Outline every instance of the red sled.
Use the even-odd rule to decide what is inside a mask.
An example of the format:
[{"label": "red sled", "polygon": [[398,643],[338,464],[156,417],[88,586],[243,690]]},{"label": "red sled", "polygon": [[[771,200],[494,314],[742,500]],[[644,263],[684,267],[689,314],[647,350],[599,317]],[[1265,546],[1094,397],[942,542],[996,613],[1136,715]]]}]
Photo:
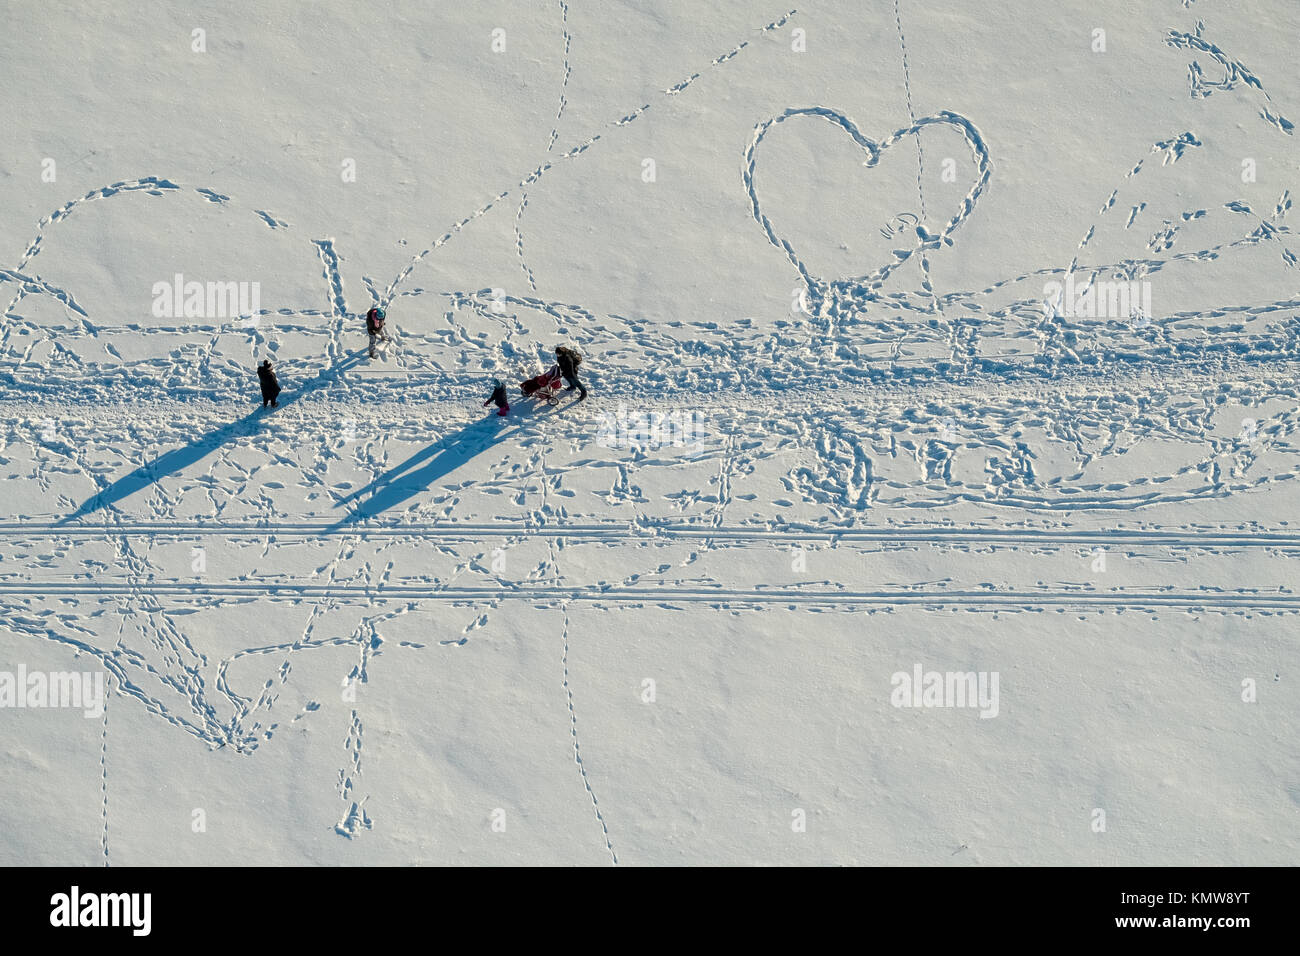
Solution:
[{"label": "red sled", "polygon": [[556,406],[559,402],[559,396],[562,386],[562,379],[558,363],[545,372],[521,383],[521,391],[525,397],[534,397]]}]

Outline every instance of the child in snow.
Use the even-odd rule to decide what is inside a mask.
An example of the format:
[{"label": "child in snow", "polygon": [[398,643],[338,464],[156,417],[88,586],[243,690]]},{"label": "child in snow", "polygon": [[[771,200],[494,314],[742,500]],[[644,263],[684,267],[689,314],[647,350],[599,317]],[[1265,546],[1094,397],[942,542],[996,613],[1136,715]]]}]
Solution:
[{"label": "child in snow", "polygon": [[366,324],[369,337],[369,358],[375,358],[377,342],[381,341],[386,342],[390,341],[384,325],[386,316],[384,309],[377,307],[372,307],[366,314]]},{"label": "child in snow", "polygon": [[577,369],[581,363],[582,359],[581,355],[574,350],[566,346],[557,346],[555,350],[556,359],[561,373],[567,384],[566,391],[579,390],[579,401],[585,400],[588,391],[577,377]]},{"label": "child in snow", "polygon": [[500,379],[493,379],[493,391],[490,396],[482,405],[485,407],[490,404],[495,404],[498,408],[497,415],[505,417],[509,411],[505,384]]},{"label": "child in snow", "polygon": [[269,359],[265,359],[257,369],[263,400],[263,409],[269,404],[273,407],[278,407],[278,395],[281,390]]}]

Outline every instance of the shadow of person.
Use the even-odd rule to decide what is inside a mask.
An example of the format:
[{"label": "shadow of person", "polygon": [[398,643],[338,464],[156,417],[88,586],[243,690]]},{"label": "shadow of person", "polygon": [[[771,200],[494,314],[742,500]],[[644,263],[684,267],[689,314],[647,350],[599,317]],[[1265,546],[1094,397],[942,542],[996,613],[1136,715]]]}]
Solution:
[{"label": "shadow of person", "polygon": [[512,406],[511,414],[519,422],[513,426],[500,420],[494,411],[482,419],[477,419],[439,441],[419,451],[366,485],[337,502],[335,508],[351,507],[351,511],[325,530],[333,531],[371,519],[402,504],[483,452],[518,434],[527,420],[554,414],[552,407],[536,408],[531,402]]},{"label": "shadow of person", "polygon": [[[55,522],[55,526],[65,525],[115,504],[153,485],[161,479],[184,471],[236,438],[255,433],[257,419],[271,412],[259,407],[243,417],[202,435],[185,445],[160,455],[104,488],[81,504],[75,512]],[[367,350],[361,349],[351,353],[336,364],[324,369],[298,386],[286,398],[283,390],[275,414],[281,414],[284,408],[302,396],[337,378],[363,360]]]}]

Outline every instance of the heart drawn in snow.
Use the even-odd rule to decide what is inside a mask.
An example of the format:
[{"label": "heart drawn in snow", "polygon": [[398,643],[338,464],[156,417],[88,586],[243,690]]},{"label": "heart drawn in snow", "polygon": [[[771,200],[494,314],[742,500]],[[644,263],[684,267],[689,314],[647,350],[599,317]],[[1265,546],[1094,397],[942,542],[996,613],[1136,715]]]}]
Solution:
[{"label": "heart drawn in snow", "polygon": [[[891,250],[889,260],[873,271],[854,277],[844,277],[833,281],[839,284],[864,285],[871,289],[879,288],[897,267],[922,249],[938,249],[943,242],[951,245],[950,234],[970,215],[988,183],[991,171],[989,153],[978,131],[971,122],[961,115],[946,110],[918,120],[878,143],[864,136],[853,122],[836,111],[821,107],[789,109],[757,126],[745,153],[744,184],[751,201],[752,213],[772,243],[784,252],[810,287],[823,286],[827,282],[812,275],[798,256],[789,240],[779,235],[762,208],[754,183],[755,155],[759,145],[775,126],[796,117],[813,117],[823,119],[847,134],[866,155],[863,166],[875,168],[884,152],[904,139],[932,126],[951,127],[960,133],[970,148],[978,175],[956,211],[937,233],[930,232],[922,225],[916,226],[914,243],[911,247]],[[896,210],[884,210],[881,217],[883,223]]]}]

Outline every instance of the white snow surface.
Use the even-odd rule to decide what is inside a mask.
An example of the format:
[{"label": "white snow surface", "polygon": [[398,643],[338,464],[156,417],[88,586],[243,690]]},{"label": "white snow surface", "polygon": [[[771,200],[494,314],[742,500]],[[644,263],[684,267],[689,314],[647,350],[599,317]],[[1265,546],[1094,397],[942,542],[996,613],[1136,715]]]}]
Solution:
[{"label": "white snow surface", "polygon": [[[0,706],[0,864],[1292,864],[1300,851],[1300,590],[1300,241],[1297,234],[1300,7],[1293,0],[688,2],[684,0],[89,4],[16,0],[4,10],[0,223],[0,672],[100,674],[104,709]],[[998,676],[997,708],[900,706],[895,684],[915,670]],[[256,283],[256,314],[158,314],[156,285]],[[563,341],[582,349],[586,402],[533,403],[517,390]],[[1130,307],[1089,316],[1052,284],[1134,283]],[[367,359],[364,312],[384,305],[395,340],[384,358]],[[271,357],[283,388],[279,409],[262,411],[253,368]],[[480,407],[500,376],[513,406],[504,421]]]}]

